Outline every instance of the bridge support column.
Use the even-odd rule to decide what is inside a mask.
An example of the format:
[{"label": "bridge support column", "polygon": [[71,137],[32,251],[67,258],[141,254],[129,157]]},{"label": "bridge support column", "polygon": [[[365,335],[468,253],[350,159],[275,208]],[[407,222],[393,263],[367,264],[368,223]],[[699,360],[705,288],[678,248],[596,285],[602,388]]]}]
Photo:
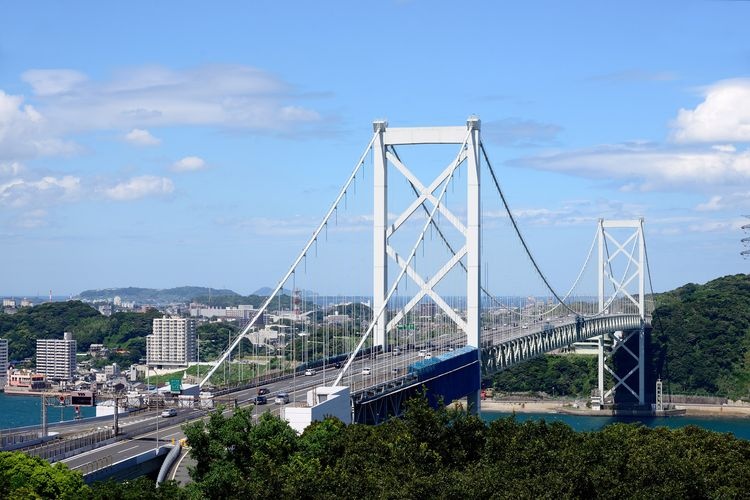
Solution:
[{"label": "bridge support column", "polygon": [[598,338],[598,394],[600,405],[604,405],[604,365],[605,361],[604,356],[604,335],[599,335]]},{"label": "bridge support column", "polygon": [[[481,314],[480,302],[481,298],[481,274],[480,237],[481,233],[480,182],[480,119],[471,116],[467,121],[467,127],[470,132],[470,137],[467,144],[467,170],[468,174],[467,189],[467,290],[466,294],[467,300],[467,346],[477,347],[477,356],[481,357],[480,350]],[[470,410],[475,413],[480,412],[480,395],[478,391],[476,393],[469,395],[467,402]]]},{"label": "bridge support column", "polygon": [[[387,287],[387,222],[388,214],[387,191],[387,163],[385,153],[384,135],[387,125],[386,121],[374,121],[373,126],[376,137],[373,143],[374,210],[373,214],[374,222],[373,247],[373,301],[372,308],[373,312],[379,311],[384,304],[388,292]],[[388,320],[387,314],[382,314],[376,323],[373,333],[373,346],[382,346],[385,351],[387,346],[386,327]]]},{"label": "bridge support column", "polygon": [[642,318],[639,334],[639,405],[643,406],[646,404],[645,389],[645,373],[646,369],[645,362],[645,323]]}]

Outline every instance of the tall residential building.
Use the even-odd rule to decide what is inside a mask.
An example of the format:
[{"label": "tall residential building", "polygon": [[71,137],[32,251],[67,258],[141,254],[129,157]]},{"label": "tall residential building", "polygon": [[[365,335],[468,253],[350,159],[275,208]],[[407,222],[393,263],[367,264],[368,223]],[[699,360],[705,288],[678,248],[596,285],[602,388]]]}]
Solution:
[{"label": "tall residential building", "polygon": [[49,380],[72,381],[76,368],[76,342],[72,337],[71,333],[65,332],[62,340],[58,339],[37,339],[36,348],[36,368],[37,372],[44,374]]},{"label": "tall residential building", "polygon": [[197,343],[196,320],[187,318],[170,318],[165,317],[153,319],[152,334],[147,336],[147,365],[154,367],[167,366],[185,366],[197,360]]},{"label": "tall residential building", "polygon": [[0,339],[0,390],[2,390],[7,383],[7,371],[9,359],[8,358],[8,339]]}]

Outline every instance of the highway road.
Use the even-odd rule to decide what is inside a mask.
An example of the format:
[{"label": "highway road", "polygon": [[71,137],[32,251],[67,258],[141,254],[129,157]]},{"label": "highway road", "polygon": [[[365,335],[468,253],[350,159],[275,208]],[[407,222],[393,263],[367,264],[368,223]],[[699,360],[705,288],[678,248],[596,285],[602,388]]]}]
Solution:
[{"label": "highway road", "polygon": [[[169,444],[184,437],[181,427],[185,422],[171,423],[186,417],[192,422],[206,415],[206,411],[195,409],[178,409],[178,417],[162,417],[156,412],[145,413],[125,419],[121,419],[121,429],[125,432],[137,432],[138,427],[153,426],[157,419],[161,425],[158,430],[148,431],[133,438],[124,440],[73,456],[61,461],[71,468],[86,473],[128,459],[152,449],[156,449],[158,444]],[[402,374],[409,364],[421,359],[417,351],[408,351],[398,355],[387,353],[355,361],[350,368],[351,376],[344,377],[343,384],[351,383],[358,388],[364,388],[394,377],[386,370],[399,369]],[[290,397],[290,404],[306,401],[306,392],[314,387],[325,384],[331,385],[339,371],[331,366],[310,376],[299,375],[292,378],[262,386],[269,390],[267,405],[251,406],[255,416],[268,411],[276,415],[280,413],[282,405],[274,403],[274,396],[280,392],[287,392]],[[239,391],[223,397],[235,399],[238,405],[247,406],[253,403],[258,391],[257,387]],[[369,367],[372,371],[370,376],[362,373],[364,367]],[[231,414],[231,408],[224,413]]]}]

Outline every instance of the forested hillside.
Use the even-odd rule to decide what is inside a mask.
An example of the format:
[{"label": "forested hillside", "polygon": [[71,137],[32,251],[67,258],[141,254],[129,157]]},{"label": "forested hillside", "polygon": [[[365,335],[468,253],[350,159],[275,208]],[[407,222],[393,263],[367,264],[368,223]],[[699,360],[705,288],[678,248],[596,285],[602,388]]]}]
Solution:
[{"label": "forested hillside", "polygon": [[493,386],[500,391],[517,392],[544,392],[550,395],[561,396],[588,396],[597,385],[597,357],[588,355],[569,355],[548,355],[538,357],[499,373],[494,377]]},{"label": "forested hillside", "polygon": [[[654,374],[666,381],[668,390],[673,393],[725,396],[733,399],[750,397],[750,275],[740,274],[719,278],[702,285],[690,284],[656,296],[656,308],[653,315],[651,340],[648,365]],[[551,393],[553,385],[559,394],[572,394],[586,396],[596,375],[595,358],[586,364],[575,357],[559,356],[547,356],[519,365],[497,375],[493,381],[496,388],[508,391],[542,391]]]},{"label": "forested hillside", "polygon": [[113,348],[117,347],[130,351],[118,360],[122,365],[136,362],[145,355],[145,336],[151,333],[153,317],[161,317],[161,313],[155,310],[150,310],[145,313],[116,313],[109,317],[101,315],[97,310],[80,301],[68,301],[46,303],[27,308],[22,308],[12,315],[0,313],[0,338],[9,339],[9,359],[20,360],[34,355],[36,348],[36,339],[61,339],[65,331],[73,333],[79,351],[86,351],[91,343],[101,343]]},{"label": "forested hillside", "polygon": [[652,351],[652,365],[656,373],[669,382],[672,393],[691,393],[727,396],[731,398],[748,397],[750,389],[750,275],[738,274],[717,279],[702,285],[689,284],[658,296],[653,320]]}]

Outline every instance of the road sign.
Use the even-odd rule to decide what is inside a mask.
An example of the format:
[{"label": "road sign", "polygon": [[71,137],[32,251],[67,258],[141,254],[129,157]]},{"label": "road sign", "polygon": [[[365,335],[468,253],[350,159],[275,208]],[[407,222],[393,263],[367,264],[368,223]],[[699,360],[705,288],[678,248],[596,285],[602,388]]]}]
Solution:
[{"label": "road sign", "polygon": [[413,324],[399,324],[397,327],[398,330],[415,330],[415,325]]},{"label": "road sign", "polygon": [[170,392],[173,394],[180,394],[181,392],[181,379],[170,379]]},{"label": "road sign", "polygon": [[95,406],[95,397],[93,391],[74,391],[70,393],[71,397],[71,404],[78,406]]}]

